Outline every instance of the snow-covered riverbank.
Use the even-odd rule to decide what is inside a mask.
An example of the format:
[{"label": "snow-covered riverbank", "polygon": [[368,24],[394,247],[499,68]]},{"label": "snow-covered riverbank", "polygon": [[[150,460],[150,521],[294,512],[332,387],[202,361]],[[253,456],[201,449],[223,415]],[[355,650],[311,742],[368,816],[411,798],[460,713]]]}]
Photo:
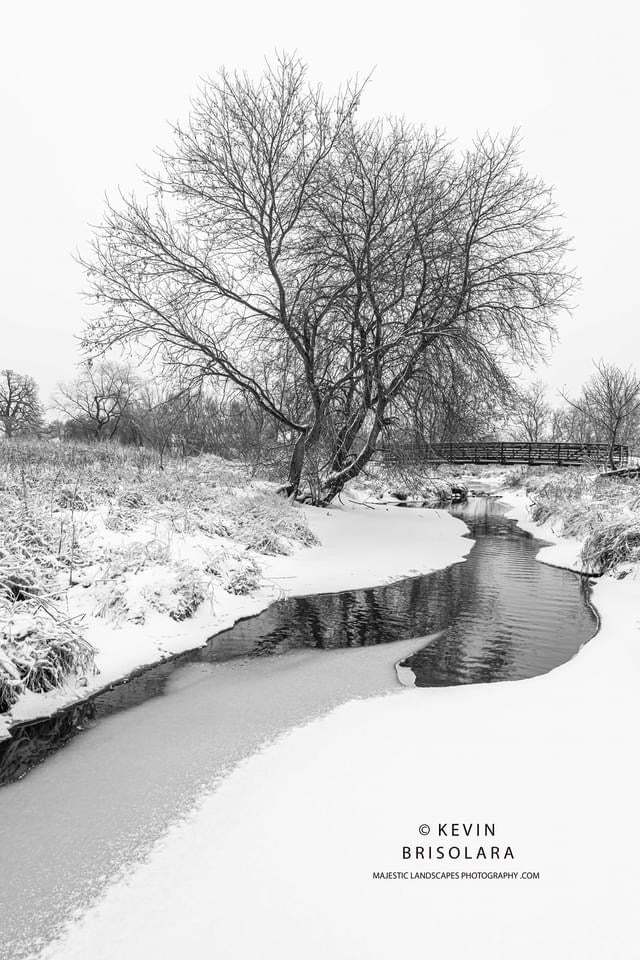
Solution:
[{"label": "snow-covered riverbank", "polygon": [[[594,601],[602,617],[602,630],[572,661],[541,677],[525,681],[435,689],[409,689],[392,696],[353,701],[279,739],[236,769],[186,822],[175,826],[144,862],[113,888],[44,955],[61,960],[98,960],[216,956],[246,960],[250,957],[362,960],[427,954],[445,960],[551,957],[555,960],[629,960],[638,939],[636,892],[639,884],[640,840],[634,823],[640,798],[634,759],[637,751],[640,581],[637,569],[621,580],[604,577],[594,587]],[[513,850],[513,859],[403,859],[403,847],[428,846],[432,847]],[[492,824],[496,835],[488,842],[451,836],[455,823]],[[408,536],[416,514],[407,512],[408,520],[394,519]],[[542,551],[541,559],[553,559],[554,548],[570,549],[560,541]],[[486,879],[455,879],[461,872],[489,874]],[[514,871],[516,879],[495,879],[492,874]],[[397,876],[373,880],[373,872]]]},{"label": "snow-covered riverbank", "polygon": [[[124,676],[135,669],[205,643],[210,636],[231,626],[239,618],[254,615],[282,596],[328,592],[372,586],[445,567],[462,559],[472,547],[465,525],[444,510],[410,511],[393,506],[367,506],[346,500],[327,509],[304,507],[296,508],[319,545],[307,547],[292,541],[289,554],[265,555],[255,551],[242,555],[242,547],[229,538],[192,529],[181,531],[168,523],[160,530],[157,521],[132,534],[108,531],[101,523],[98,530],[103,542],[107,537],[111,548],[120,552],[142,543],[167,543],[172,566],[164,559],[146,564],[141,572],[125,573],[122,592],[129,609],[143,597],[172,595],[170,582],[176,567],[193,571],[215,554],[221,575],[208,578],[207,596],[190,617],[178,621],[167,615],[167,604],[144,602],[142,622],[117,617],[119,598],[105,597],[102,610],[96,610],[106,586],[91,580],[85,589],[81,583],[66,594],[73,615],[84,615],[88,639],[95,648],[97,672],[47,693],[24,692],[9,713],[0,717],[0,737],[10,722],[44,716]],[[246,593],[235,593],[222,578],[248,555],[256,568],[256,588]],[[113,606],[113,615],[104,615],[104,604]]]}]

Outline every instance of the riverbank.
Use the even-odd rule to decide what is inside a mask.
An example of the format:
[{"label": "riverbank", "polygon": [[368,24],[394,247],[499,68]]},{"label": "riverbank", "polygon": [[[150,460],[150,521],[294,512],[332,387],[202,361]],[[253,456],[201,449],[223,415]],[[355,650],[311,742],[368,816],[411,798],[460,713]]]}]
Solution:
[{"label": "riverbank", "polygon": [[[546,675],[529,680],[435,689],[405,689],[392,696],[353,701],[279,739],[235,770],[186,822],[174,826],[148,859],[117,884],[43,956],[64,960],[199,957],[213,950],[231,960],[253,956],[347,960],[371,960],[424,949],[440,959],[459,960],[468,956],[532,960],[543,955],[574,960],[626,960],[639,932],[635,899],[639,881],[640,839],[634,826],[640,797],[633,758],[637,753],[640,579],[636,568],[621,580],[605,575],[595,585],[593,598],[602,618],[602,630],[574,659]],[[479,839],[463,840],[453,824],[492,825],[498,860],[478,859]],[[470,861],[454,855],[438,859],[436,847],[470,849]],[[433,859],[415,860],[415,846],[434,850]],[[492,879],[493,872],[515,871],[517,879]],[[396,874],[396,879],[374,880],[373,873]],[[568,545],[554,533],[555,545],[544,552]],[[404,847],[413,848],[414,860],[403,858]],[[523,510],[522,497],[516,496],[513,509]],[[488,876],[463,880],[462,872]],[[402,880],[405,870],[420,876]]]},{"label": "riverbank", "polygon": [[[328,508],[299,507],[273,494],[273,484],[251,478],[244,467],[211,457],[170,465],[163,471],[136,462],[131,453],[107,452],[101,448],[62,450],[57,463],[49,450],[34,461],[31,450],[29,489],[24,495],[15,470],[5,472],[0,499],[0,513],[7,519],[0,558],[0,573],[17,595],[4,598],[1,613],[0,672],[16,692],[10,709],[0,715],[0,738],[12,722],[46,716],[145,666],[198,646],[242,617],[252,616],[283,596],[328,592],[374,586],[445,567],[462,559],[473,546],[464,525],[444,511],[407,511],[390,504],[364,505],[372,491],[356,490]],[[52,689],[23,689],[15,666],[36,661],[35,641],[62,622],[80,648],[92,651],[92,657]]]}]

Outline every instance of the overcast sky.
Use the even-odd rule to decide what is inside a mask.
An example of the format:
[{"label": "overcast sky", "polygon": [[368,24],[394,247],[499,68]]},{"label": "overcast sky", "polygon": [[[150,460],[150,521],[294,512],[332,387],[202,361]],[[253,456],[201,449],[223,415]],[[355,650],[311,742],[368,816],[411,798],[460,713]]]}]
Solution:
[{"label": "overcast sky", "polygon": [[91,224],[99,220],[105,191],[134,187],[139,181],[137,166],[154,166],[153,146],[169,141],[167,122],[185,115],[199,78],[224,66],[256,69],[275,48],[298,52],[310,65],[311,78],[332,87],[352,74],[376,71],[363,103],[363,114],[395,113],[442,129],[464,142],[477,131],[509,132],[515,125],[522,130],[526,167],[552,185],[574,241],[573,260],[583,280],[574,311],[559,321],[560,340],[549,367],[540,372],[551,388],[576,389],[589,374],[593,356],[640,366],[638,255],[639,194],[638,21],[635,2],[457,0],[373,3],[319,0],[313,5],[279,2],[224,2],[113,0],[107,3],[39,0],[5,5],[0,43],[0,68],[3,130],[0,163],[2,198],[0,329],[0,365],[35,375],[46,401],[57,381],[72,376],[78,357],[75,339],[86,309],[80,295],[84,279],[71,254],[86,246]]}]

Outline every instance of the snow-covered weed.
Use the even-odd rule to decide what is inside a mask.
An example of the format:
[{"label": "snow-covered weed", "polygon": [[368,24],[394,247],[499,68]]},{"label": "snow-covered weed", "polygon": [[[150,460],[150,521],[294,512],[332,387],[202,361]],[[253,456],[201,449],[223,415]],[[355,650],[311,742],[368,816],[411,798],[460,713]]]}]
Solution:
[{"label": "snow-covered weed", "polygon": [[167,615],[175,621],[181,621],[189,618],[193,615],[204,600],[206,595],[204,578],[200,570],[189,565],[182,565],[174,568],[160,585],[143,589],[143,596],[152,607],[158,611]]},{"label": "snow-covered weed", "polygon": [[581,558],[586,569],[597,574],[613,571],[624,563],[640,561],[640,483],[634,479],[609,478],[600,476],[592,469],[566,469],[553,472],[543,470],[527,471],[522,478],[529,497],[531,517],[538,523],[553,522],[562,535],[583,540]]},{"label": "snow-covered weed", "polygon": [[94,616],[111,621],[116,624],[120,624],[128,618],[129,610],[126,598],[126,585],[121,582],[101,582],[95,589],[96,603],[94,610]]},{"label": "snow-covered weed", "polygon": [[[234,594],[248,594],[261,584],[258,560],[245,552],[283,554],[317,541],[306,523],[304,512],[273,492],[274,487],[253,475],[245,465],[206,455],[185,460],[169,460],[161,471],[157,456],[149,451],[107,443],[85,444],[19,440],[0,443],[0,599],[4,613],[0,625],[24,613],[38,624],[17,642],[15,632],[3,633],[0,643],[0,709],[5,709],[24,689],[47,689],[77,669],[87,671],[93,654],[73,622],[50,611],[67,603],[67,590],[83,597],[81,607],[113,623],[143,623],[151,606],[178,621],[192,616],[209,593],[213,575],[222,590]],[[222,547],[228,551],[228,563],[217,574],[198,565],[197,559]],[[153,586],[147,572],[153,566]],[[10,634],[12,654],[7,653]]]},{"label": "snow-covered weed", "polygon": [[593,531],[587,536],[582,549],[582,560],[592,572],[601,574],[615,569],[622,564],[640,560],[640,514],[636,518],[599,523]]},{"label": "snow-covered weed", "polygon": [[77,622],[67,618],[54,608],[33,601],[25,602],[13,602],[0,598],[0,713],[9,709],[25,689],[35,692],[47,692],[61,685],[71,674],[86,674],[93,669],[94,650],[82,635],[81,628]]},{"label": "snow-covered weed", "polygon": [[204,567],[205,572],[219,580],[223,590],[236,595],[245,595],[250,593],[260,585],[261,571],[256,561],[251,557],[231,553],[223,548],[209,554]]}]

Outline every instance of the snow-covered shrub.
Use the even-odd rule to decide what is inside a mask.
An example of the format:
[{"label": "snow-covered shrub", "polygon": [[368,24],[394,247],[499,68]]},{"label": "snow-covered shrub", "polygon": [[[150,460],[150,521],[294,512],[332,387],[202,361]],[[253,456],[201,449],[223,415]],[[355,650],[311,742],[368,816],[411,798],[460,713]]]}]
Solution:
[{"label": "snow-covered shrub", "polygon": [[191,618],[205,598],[206,594],[203,576],[201,571],[189,565],[184,564],[173,568],[163,582],[152,588],[146,588],[143,592],[143,596],[151,606],[160,612],[165,613],[173,620],[180,621]]},{"label": "snow-covered shrub", "polygon": [[529,475],[529,468],[525,466],[521,466],[513,469],[509,469],[506,474],[503,481],[503,485],[508,488],[513,488],[525,486]]},{"label": "snow-covered shrub", "polygon": [[104,557],[104,579],[112,579],[121,577],[128,573],[138,573],[149,565],[165,565],[170,563],[171,555],[169,544],[156,538],[143,541],[136,540],[128,541],[117,547],[112,547]]},{"label": "snow-covered shrub", "polygon": [[35,597],[42,592],[43,586],[37,567],[33,562],[19,563],[6,556],[4,559],[0,558],[0,598],[19,601]]},{"label": "snow-covered shrub", "polygon": [[70,487],[63,487],[56,493],[55,502],[61,508],[83,511],[90,509],[91,503],[86,493]]},{"label": "snow-covered shrub", "polygon": [[146,501],[144,496],[139,491],[131,490],[127,490],[120,496],[119,501],[120,505],[125,508],[129,508],[138,509],[146,506]]},{"label": "snow-covered shrub", "polygon": [[9,708],[23,691],[46,692],[60,686],[71,674],[85,674],[93,669],[94,650],[82,635],[79,625],[65,617],[56,610],[44,607],[36,602],[11,602],[0,599],[0,712]]},{"label": "snow-covered shrub", "polygon": [[227,592],[238,595],[246,595],[259,587],[261,579],[261,570],[257,563],[252,557],[235,554],[223,549],[209,553],[204,568],[205,572],[219,580],[222,587]]},{"label": "snow-covered shrub", "polygon": [[530,500],[530,514],[537,523],[551,522],[559,534],[584,540],[581,556],[585,569],[597,574],[613,571],[622,564],[640,560],[640,485],[637,480],[614,479],[600,476],[591,468],[566,469],[552,472],[542,469],[528,472],[524,479],[524,484]]},{"label": "snow-covered shrub", "polygon": [[95,592],[97,601],[94,610],[94,615],[99,618],[105,619],[118,624],[128,618],[129,610],[126,598],[126,585],[121,582],[105,582],[99,584]]},{"label": "snow-covered shrub", "polygon": [[309,527],[305,517],[300,509],[285,499],[274,494],[259,491],[239,498],[237,521],[238,525],[238,539],[249,548],[259,553],[276,555],[290,553],[294,542],[309,546],[317,544],[318,540]]},{"label": "snow-covered shrub", "polygon": [[248,558],[231,568],[225,580],[225,589],[230,593],[238,595],[246,595],[253,592],[260,586],[261,576],[260,568],[254,560]]},{"label": "snow-covered shrub", "polygon": [[601,574],[614,570],[624,563],[640,561],[640,514],[636,518],[598,523],[593,531],[589,533],[584,543],[581,556],[586,567],[595,573]]}]

